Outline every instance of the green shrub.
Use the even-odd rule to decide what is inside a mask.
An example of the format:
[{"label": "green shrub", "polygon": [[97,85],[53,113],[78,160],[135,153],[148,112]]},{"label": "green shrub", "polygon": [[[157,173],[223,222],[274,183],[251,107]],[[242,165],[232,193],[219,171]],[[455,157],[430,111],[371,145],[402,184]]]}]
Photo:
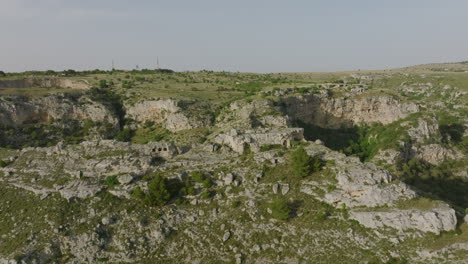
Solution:
[{"label": "green shrub", "polygon": [[124,129],[120,131],[116,134],[115,139],[118,141],[129,142],[131,139],[134,133],[133,132],[130,128],[124,128]]},{"label": "green shrub", "polygon": [[190,174],[191,179],[195,182],[199,183],[203,183],[205,181],[206,177],[202,172],[198,171],[192,171]]},{"label": "green shrub", "polygon": [[271,151],[269,150],[278,149],[282,149],[283,147],[282,145],[278,144],[263,144],[265,145],[261,145],[260,150],[260,152]]},{"label": "green shrub", "polygon": [[240,206],[241,202],[237,200],[233,200],[231,203],[231,207],[234,208],[236,208]]},{"label": "green shrub", "polygon": [[132,191],[132,197],[143,200],[144,199],[146,195],[143,191],[138,185],[137,187],[135,187]]},{"label": "green shrub", "polygon": [[0,167],[3,168],[7,166],[8,166],[8,162],[4,161],[5,160],[0,160]]},{"label": "green shrub", "polygon": [[158,174],[156,174],[153,178],[148,185],[148,192],[144,199],[145,204],[151,206],[160,206],[164,205],[170,200],[171,196],[171,194],[168,187],[168,183],[166,178],[164,178]]},{"label": "green shrub", "polygon": [[108,88],[109,86],[106,80],[100,80],[99,83],[99,88],[103,89],[104,88]]},{"label": "green shrub", "polygon": [[308,176],[311,172],[311,160],[309,156],[303,147],[298,147],[292,154],[291,160],[292,162],[291,166],[292,166],[295,175],[299,177],[304,177]]},{"label": "green shrub", "polygon": [[215,194],[215,192],[213,191],[205,190],[200,196],[202,197],[200,198],[207,199],[211,199]]},{"label": "green shrub", "polygon": [[286,200],[280,199],[274,201],[269,204],[269,208],[272,212],[271,214],[273,218],[280,220],[286,220],[290,218],[291,214],[291,209],[289,205]]},{"label": "green shrub", "polygon": [[189,180],[185,180],[183,184],[184,185],[181,190],[182,194],[185,195],[195,195],[196,193],[196,191],[194,187],[190,181]]},{"label": "green shrub", "polygon": [[324,161],[320,158],[317,156],[313,156],[310,163],[311,164],[311,168],[312,172],[317,172],[321,170],[324,165]]},{"label": "green shrub", "polygon": [[114,176],[109,176],[105,178],[104,184],[110,186],[114,186],[119,184],[117,177],[118,176],[112,175]]},{"label": "green shrub", "polygon": [[213,185],[213,183],[211,179],[207,177],[202,183],[203,187],[206,188],[211,188]]}]

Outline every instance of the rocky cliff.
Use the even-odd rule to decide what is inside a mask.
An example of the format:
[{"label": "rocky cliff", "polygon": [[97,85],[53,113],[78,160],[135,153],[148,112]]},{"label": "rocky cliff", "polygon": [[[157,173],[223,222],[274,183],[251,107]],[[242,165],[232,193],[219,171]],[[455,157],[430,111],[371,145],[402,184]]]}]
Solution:
[{"label": "rocky cliff", "polygon": [[365,96],[346,98],[334,98],[327,95],[308,95],[306,96],[294,96],[283,99],[281,103],[284,107],[284,111],[293,119],[326,128],[334,128],[347,127],[358,124],[368,124],[375,123],[388,124],[403,118],[411,114],[419,111],[418,105],[413,103],[403,103],[391,97],[386,97],[382,96],[378,97],[369,97]]}]

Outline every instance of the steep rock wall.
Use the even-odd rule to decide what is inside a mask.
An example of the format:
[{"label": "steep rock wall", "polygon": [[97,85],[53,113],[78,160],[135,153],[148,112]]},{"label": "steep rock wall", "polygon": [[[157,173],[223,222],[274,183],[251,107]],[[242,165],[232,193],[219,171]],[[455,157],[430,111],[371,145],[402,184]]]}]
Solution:
[{"label": "steep rock wall", "polygon": [[126,109],[127,116],[138,122],[152,121],[161,124],[170,131],[177,131],[202,127],[205,127],[211,125],[211,121],[210,116],[203,114],[197,114],[199,109],[192,109],[186,110],[180,106],[180,102],[170,99],[164,100],[153,100],[143,101],[131,106],[127,106]]},{"label": "steep rock wall", "polygon": [[91,100],[82,94],[74,96],[49,95],[44,97],[36,98],[28,98],[17,96],[12,96],[0,98],[0,125],[5,126],[19,126],[34,123],[42,123],[54,120],[90,120],[100,122],[107,122],[117,126],[118,120],[114,113],[104,105],[100,103]]},{"label": "steep rock wall", "polygon": [[331,98],[325,95],[309,95],[307,96],[294,96],[286,98],[281,101],[284,111],[287,114],[293,119],[327,128],[333,128],[348,127],[354,124],[373,123],[377,123],[388,124],[405,117],[412,113],[419,112],[419,106],[413,103],[402,103],[397,100],[390,97],[367,97],[345,98]]}]

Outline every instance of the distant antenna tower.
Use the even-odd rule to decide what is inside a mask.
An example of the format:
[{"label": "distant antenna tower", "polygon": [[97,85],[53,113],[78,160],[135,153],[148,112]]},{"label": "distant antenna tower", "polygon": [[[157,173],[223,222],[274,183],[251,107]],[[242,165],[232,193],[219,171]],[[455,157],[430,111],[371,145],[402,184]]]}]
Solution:
[{"label": "distant antenna tower", "polygon": [[114,60],[112,60],[112,71],[116,70],[115,69],[114,64]]},{"label": "distant antenna tower", "polygon": [[159,57],[157,57],[157,69],[160,69],[159,61]]}]

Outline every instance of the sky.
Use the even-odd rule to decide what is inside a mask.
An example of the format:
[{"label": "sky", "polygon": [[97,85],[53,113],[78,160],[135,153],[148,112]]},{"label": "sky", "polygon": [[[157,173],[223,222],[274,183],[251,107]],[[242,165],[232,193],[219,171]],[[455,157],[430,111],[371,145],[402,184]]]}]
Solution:
[{"label": "sky", "polygon": [[7,72],[32,70],[97,69],[111,69],[113,60],[116,69],[157,68],[157,59],[161,68],[168,68],[179,71],[194,71],[203,70],[253,72],[301,72],[355,70],[360,69],[386,69],[426,63],[468,61],[468,0],[255,0],[44,0],[0,0],[0,70]]}]

